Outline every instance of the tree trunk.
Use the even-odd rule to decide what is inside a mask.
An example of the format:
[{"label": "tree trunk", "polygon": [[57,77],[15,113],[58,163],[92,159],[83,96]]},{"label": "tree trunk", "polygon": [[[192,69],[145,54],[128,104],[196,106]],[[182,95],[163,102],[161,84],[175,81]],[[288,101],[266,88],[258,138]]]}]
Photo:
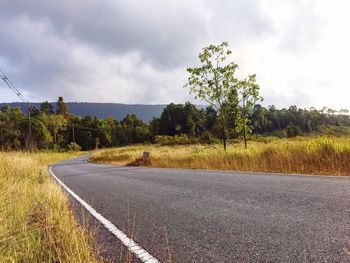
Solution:
[{"label": "tree trunk", "polygon": [[225,152],[227,148],[226,141],[227,139],[226,135],[226,131],[225,118],[224,113],[222,107],[221,108],[221,120],[222,128],[223,144]]},{"label": "tree trunk", "polygon": [[54,129],[54,144],[58,143],[57,142],[57,133]]},{"label": "tree trunk", "polygon": [[244,139],[245,149],[247,149],[247,145],[246,130],[246,125],[244,122],[244,134],[243,135]]},{"label": "tree trunk", "polygon": [[246,117],[245,106],[245,102],[243,99],[243,134],[245,149],[247,149],[247,145],[246,130]]},{"label": "tree trunk", "polygon": [[226,139],[227,141],[226,134],[225,126],[223,123],[223,140],[224,150],[226,151],[227,146],[226,145]]}]

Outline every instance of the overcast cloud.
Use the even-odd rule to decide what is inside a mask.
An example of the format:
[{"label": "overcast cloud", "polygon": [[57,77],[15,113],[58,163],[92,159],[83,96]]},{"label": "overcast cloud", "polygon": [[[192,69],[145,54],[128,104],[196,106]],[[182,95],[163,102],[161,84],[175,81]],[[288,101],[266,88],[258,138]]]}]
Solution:
[{"label": "overcast cloud", "polygon": [[[202,47],[226,41],[230,43],[234,59],[240,66],[240,76],[256,73],[266,105],[274,104],[281,108],[293,104],[303,107],[315,106],[320,107],[349,108],[348,63],[350,59],[348,26],[350,22],[348,0],[291,0],[287,1],[269,0],[211,0],[146,0],[121,1],[113,0],[65,0],[57,1],[35,0],[30,1],[12,0],[0,0],[0,67],[16,85],[32,101],[54,100],[61,95],[68,101],[142,103],[146,104],[195,101],[183,87],[186,81],[186,67],[197,64],[197,56]],[[17,97],[0,84],[0,102],[18,101]]]}]

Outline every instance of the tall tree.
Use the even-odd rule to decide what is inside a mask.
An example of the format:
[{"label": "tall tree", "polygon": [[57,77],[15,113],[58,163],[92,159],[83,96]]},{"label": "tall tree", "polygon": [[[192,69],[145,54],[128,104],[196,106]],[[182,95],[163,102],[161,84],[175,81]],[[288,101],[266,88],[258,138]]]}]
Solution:
[{"label": "tall tree", "polygon": [[224,149],[226,150],[227,131],[226,130],[226,113],[224,107],[225,102],[227,102],[229,95],[233,90],[237,90],[238,79],[235,77],[235,73],[238,66],[234,61],[228,61],[228,56],[232,53],[229,49],[229,45],[226,41],[216,46],[213,45],[203,48],[203,51],[199,54],[199,58],[201,65],[198,67],[190,67],[186,69],[190,75],[187,84],[184,86],[190,88],[190,93],[194,93],[196,97],[207,102],[220,112],[220,116]]},{"label": "tall tree", "polygon": [[61,115],[63,115],[66,119],[68,116],[68,107],[66,103],[64,102],[63,97],[59,97],[57,102],[56,105],[56,114]]},{"label": "tall tree", "polygon": [[149,127],[141,120],[134,114],[128,114],[121,122],[119,133],[121,141],[121,143],[125,144],[132,143],[130,144],[144,142],[149,140],[150,136],[150,134]]},{"label": "tall tree", "polygon": [[267,132],[269,121],[267,118],[267,109],[262,106],[263,105],[258,104],[254,106],[253,111],[251,115],[251,120],[253,128],[253,132],[258,134],[262,134],[266,132]]},{"label": "tall tree", "polygon": [[217,112],[213,106],[207,106],[205,110],[205,127],[208,131],[212,131],[214,127],[217,122],[217,117],[218,119]]},{"label": "tall tree", "polygon": [[199,137],[201,133],[204,129],[204,122],[202,118],[201,112],[197,109],[195,105],[190,103],[191,102],[186,102],[184,106],[184,123],[185,121],[184,133],[188,134],[191,137],[196,136],[194,137]]},{"label": "tall tree", "polygon": [[[46,127],[40,120],[34,118],[32,119],[31,128],[31,143],[33,148],[48,148],[52,141],[52,137]],[[28,121],[24,120],[20,123],[19,127],[20,127],[23,138],[27,144],[29,143],[28,136],[29,138],[28,129]]]},{"label": "tall tree", "polygon": [[25,119],[25,115],[21,111],[19,107],[12,108],[7,105],[0,109],[0,135],[1,149],[4,150],[15,148],[13,149],[19,149],[21,146],[21,141],[22,139],[20,125]]},{"label": "tall tree", "polygon": [[245,79],[240,81],[239,84],[239,94],[241,105],[241,116],[243,133],[244,145],[245,143],[245,148],[247,148],[247,133],[251,133],[250,119],[249,117],[254,107],[257,102],[262,100],[262,98],[259,94],[259,92],[260,88],[256,81],[256,75],[251,75]]},{"label": "tall tree", "polygon": [[52,104],[47,101],[45,101],[41,103],[40,108],[40,112],[44,113],[50,115],[48,114],[52,114],[54,113],[54,109],[52,105]]},{"label": "tall tree", "polygon": [[53,115],[41,114],[39,118],[39,119],[51,132],[53,138],[53,142],[54,144],[58,144],[59,142],[58,137],[59,133],[65,131],[67,128],[67,121],[64,117],[63,115]]},{"label": "tall tree", "polygon": [[173,136],[176,135],[180,134],[184,131],[186,124],[186,119],[185,115],[184,106],[183,104],[177,104],[171,103],[165,107],[161,115],[159,123],[160,127],[160,134]]},{"label": "tall tree", "polygon": [[149,126],[150,132],[152,140],[153,143],[155,139],[156,134],[157,135],[160,134],[160,118],[155,118],[155,117],[150,121]]}]

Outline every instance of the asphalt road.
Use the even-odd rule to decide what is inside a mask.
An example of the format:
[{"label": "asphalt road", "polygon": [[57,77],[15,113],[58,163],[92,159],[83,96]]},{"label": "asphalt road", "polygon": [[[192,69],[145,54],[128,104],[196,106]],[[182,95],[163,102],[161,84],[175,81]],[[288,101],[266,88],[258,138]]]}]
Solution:
[{"label": "asphalt road", "polygon": [[70,188],[116,226],[123,230],[155,257],[162,261],[166,261],[171,257],[172,262],[350,262],[350,178],[248,173],[194,170],[122,167],[95,164],[86,162],[86,156],[57,164],[52,168],[53,172]]}]

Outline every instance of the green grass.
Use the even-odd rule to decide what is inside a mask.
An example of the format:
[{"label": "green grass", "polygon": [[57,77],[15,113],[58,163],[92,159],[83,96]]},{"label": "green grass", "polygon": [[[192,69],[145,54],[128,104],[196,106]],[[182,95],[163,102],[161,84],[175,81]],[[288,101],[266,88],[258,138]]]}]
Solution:
[{"label": "green grass", "polygon": [[[350,175],[350,137],[299,137],[291,139],[269,139],[249,142],[248,149],[244,149],[242,143],[230,144],[226,152],[223,150],[221,145],[190,145],[174,146],[142,145],[103,150],[96,152],[93,156],[91,160],[95,162],[122,165],[143,165],[153,167],[188,168],[214,169],[265,172],[298,173],[328,175]],[[147,151],[151,153],[151,157],[149,161],[145,161],[141,159],[143,151]]]},{"label": "green grass", "polygon": [[35,153],[31,155],[11,152],[12,153],[0,153],[0,262],[98,262],[96,245],[91,237],[78,223],[75,216],[69,208],[67,197],[57,185],[53,183],[47,172],[48,164],[64,159],[70,158],[77,155],[72,153]]}]

